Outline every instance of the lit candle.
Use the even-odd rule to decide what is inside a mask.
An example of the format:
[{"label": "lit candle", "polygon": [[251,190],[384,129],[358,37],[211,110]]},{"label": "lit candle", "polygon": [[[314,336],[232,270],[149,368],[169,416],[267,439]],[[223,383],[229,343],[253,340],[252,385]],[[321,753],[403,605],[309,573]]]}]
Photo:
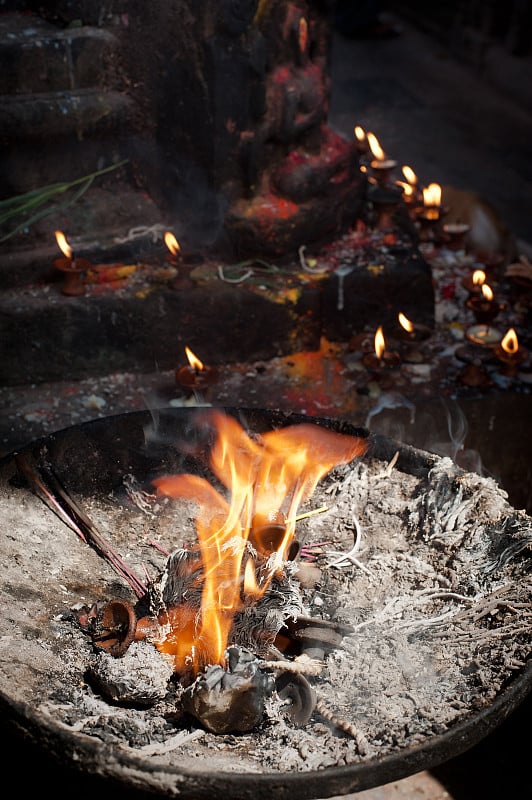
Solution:
[{"label": "lit candle", "polygon": [[518,338],[514,328],[510,328],[501,340],[499,345],[495,349],[495,355],[501,362],[502,366],[500,370],[502,374],[511,377],[516,376],[519,366],[528,358],[528,350],[523,346],[519,344]]},{"label": "lit candle", "polygon": [[422,192],[423,196],[423,207],[420,212],[420,217],[422,221],[433,222],[437,222],[440,218],[442,209],[441,202],[441,196],[442,192],[440,184],[433,182],[427,187],[423,188]]},{"label": "lit candle", "polygon": [[488,324],[495,319],[504,306],[494,300],[494,295],[490,286],[485,283],[481,283],[481,293],[478,295],[471,295],[466,302],[466,305],[473,313],[477,322],[481,324]]},{"label": "lit candle", "polygon": [[486,277],[485,271],[481,269],[475,269],[471,275],[465,278],[462,282],[463,287],[466,288],[470,295],[480,295],[482,291],[481,287],[485,283]]},{"label": "lit candle", "polygon": [[197,393],[204,394],[208,389],[218,378],[218,371],[213,367],[206,365],[186,346],[185,351],[189,364],[178,369],[175,374],[176,382],[191,395]]},{"label": "lit candle", "polygon": [[354,127],[354,133],[356,148],[360,155],[367,155],[369,148],[369,146],[366,134],[364,130],[361,126],[358,125]]},{"label": "lit candle", "polygon": [[370,165],[374,175],[378,183],[384,184],[388,182],[390,174],[397,165],[397,161],[387,158],[376,136],[372,132],[367,132],[367,139],[373,158]]},{"label": "lit candle", "polygon": [[174,234],[170,231],[166,231],[164,235],[164,241],[169,251],[167,259],[171,264],[175,265],[179,263],[181,259],[181,248],[179,243]]},{"label": "lit candle", "polygon": [[61,290],[64,295],[71,296],[81,295],[85,293],[85,286],[82,279],[82,274],[88,270],[92,265],[88,259],[75,257],[73,251],[64,234],[60,231],[55,231],[56,242],[64,257],[54,260],[54,266],[63,273],[64,277],[63,285]]},{"label": "lit candle", "polygon": [[432,331],[428,326],[418,323],[414,323],[410,320],[401,312],[398,313],[398,319],[400,326],[400,333],[403,340],[409,342],[420,342],[430,338]]},{"label": "lit candle", "polygon": [[398,352],[386,350],[386,341],[383,333],[382,326],[379,326],[375,334],[374,341],[374,352],[365,353],[362,360],[363,364],[371,370],[377,372],[389,368],[393,368],[397,366],[401,363],[401,358]]},{"label": "lit candle", "polygon": [[404,191],[405,202],[409,205],[418,205],[422,200],[422,194],[418,186],[418,179],[416,174],[412,168],[407,165],[403,165],[402,169],[402,173],[406,181],[402,181],[396,182],[402,187]]}]

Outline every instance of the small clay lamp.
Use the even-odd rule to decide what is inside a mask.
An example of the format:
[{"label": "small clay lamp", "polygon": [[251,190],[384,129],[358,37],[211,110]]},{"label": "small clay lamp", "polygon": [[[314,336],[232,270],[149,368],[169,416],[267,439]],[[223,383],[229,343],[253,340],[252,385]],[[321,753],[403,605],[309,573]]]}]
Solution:
[{"label": "small clay lamp", "polygon": [[495,349],[495,356],[501,363],[499,370],[501,374],[510,377],[515,377],[519,371],[519,367],[528,359],[528,350],[523,346],[519,344],[518,338],[514,328],[510,328],[501,340],[499,344]]},{"label": "small clay lamp", "polygon": [[467,308],[473,312],[476,322],[480,324],[489,325],[497,317],[499,313],[505,306],[495,301],[492,289],[488,284],[484,283],[481,286],[481,293],[478,295],[471,295],[466,302]]},{"label": "small clay lamp", "polygon": [[164,241],[168,249],[167,261],[175,270],[177,274],[171,284],[172,288],[180,290],[193,287],[194,283],[190,276],[190,269],[192,264],[199,263],[201,259],[191,253],[185,253],[182,248],[179,242],[171,231],[166,231],[164,235]]},{"label": "small clay lamp", "polygon": [[439,227],[442,215],[444,210],[441,204],[441,188],[440,184],[434,182],[422,190],[423,194],[423,206],[417,211],[417,216],[421,229],[421,238],[425,240],[433,238],[435,229]]},{"label": "small clay lamp", "polygon": [[502,334],[498,328],[485,324],[480,324],[470,327],[466,332],[466,336],[469,341],[477,345],[480,345],[491,348],[499,342],[500,342]]},{"label": "small clay lamp", "polygon": [[480,269],[475,269],[472,274],[463,279],[462,285],[468,292],[470,296],[480,296],[482,293],[482,286],[485,282],[486,278],[486,274],[484,270]]},{"label": "small clay lamp", "polygon": [[60,231],[56,231],[55,234],[56,241],[64,257],[60,258],[54,260],[54,267],[63,273],[64,279],[61,290],[62,294],[69,296],[79,296],[85,294],[85,286],[83,282],[83,275],[92,267],[92,263],[88,259],[75,257],[73,251],[64,234]]},{"label": "small clay lamp", "polygon": [[371,372],[378,373],[396,368],[401,364],[401,357],[399,353],[395,351],[386,350],[386,343],[382,328],[380,325],[375,333],[374,342],[374,352],[368,352],[363,355],[362,362],[367,369]]},{"label": "small clay lamp", "polygon": [[459,361],[463,362],[465,366],[458,375],[458,380],[464,385],[473,388],[487,387],[493,385],[485,367],[496,360],[492,347],[480,347],[470,343],[466,343],[455,349],[455,356]]},{"label": "small clay lamp", "polygon": [[443,243],[448,250],[455,251],[465,251],[466,247],[466,238],[467,234],[470,230],[470,226],[463,223],[447,223],[442,226],[443,236]]},{"label": "small clay lamp", "polygon": [[204,396],[206,395],[209,389],[216,381],[218,377],[218,372],[215,368],[203,364],[187,346],[185,349],[189,364],[178,369],[175,374],[176,383],[186,391],[187,396],[191,397],[198,394]]},{"label": "small clay lamp", "polygon": [[377,184],[370,189],[368,194],[368,198],[377,212],[377,220],[375,224],[376,231],[390,230],[394,227],[393,214],[402,200],[402,189],[395,185],[381,185]]},{"label": "small clay lamp", "polygon": [[419,343],[428,339],[432,334],[431,329],[426,325],[419,323],[415,323],[410,320],[401,312],[399,312],[398,319],[400,326],[399,334],[402,341],[409,343]]},{"label": "small clay lamp", "polygon": [[383,187],[388,186],[391,174],[397,166],[397,161],[387,158],[378,141],[377,137],[372,132],[367,132],[367,139],[373,158],[370,165],[373,175],[377,183]]}]

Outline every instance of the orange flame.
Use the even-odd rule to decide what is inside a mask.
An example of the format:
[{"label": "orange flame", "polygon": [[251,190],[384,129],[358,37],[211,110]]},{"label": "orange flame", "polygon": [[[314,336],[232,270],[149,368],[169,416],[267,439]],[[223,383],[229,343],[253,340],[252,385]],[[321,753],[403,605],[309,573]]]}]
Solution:
[{"label": "orange flame", "polygon": [[367,140],[371,151],[373,155],[376,160],[380,161],[385,159],[385,153],[381,147],[377,138],[373,133],[369,132],[367,134]]},{"label": "orange flame", "polygon": [[410,333],[414,331],[414,326],[412,322],[401,312],[398,315],[398,320],[400,324],[406,331]]},{"label": "orange flame", "polygon": [[472,281],[473,285],[482,285],[484,282],[486,278],[486,273],[482,270],[478,269],[473,272],[472,277]]},{"label": "orange flame", "polygon": [[71,259],[72,257],[72,249],[67,240],[64,234],[60,231],[55,231],[55,235],[56,241],[61,251],[65,256],[66,258]]},{"label": "orange flame", "polygon": [[[224,664],[224,654],[229,641],[234,615],[253,599],[263,597],[276,573],[281,573],[294,535],[298,506],[310,498],[319,481],[336,465],[349,462],[366,451],[368,443],[362,438],[336,433],[314,424],[302,424],[279,429],[251,438],[234,418],[214,409],[205,413],[204,419],[215,428],[216,437],[209,455],[209,466],[216,477],[227,490],[229,502],[203,477],[187,474],[162,477],[153,481],[158,494],[197,501],[198,509],[196,524],[203,576],[201,611],[192,625],[186,608],[182,618],[178,608],[169,615],[172,628],[179,628],[179,635],[171,634],[156,646],[174,657],[176,671],[182,670],[186,663],[192,662],[196,671],[210,662]],[[274,550],[262,542],[254,524],[256,520],[270,520],[280,516],[284,521]]]},{"label": "orange flame", "polygon": [[396,185],[399,186],[402,190],[405,196],[410,197],[412,196],[414,192],[414,188],[412,184],[402,181],[396,181]]},{"label": "orange flame", "polygon": [[509,354],[514,354],[518,351],[519,347],[518,338],[516,332],[514,328],[510,328],[502,339],[501,342],[501,346],[504,351]]},{"label": "orange flame", "polygon": [[204,364],[191,350],[188,346],[185,346],[185,352],[190,365],[195,371],[200,372],[204,370]]},{"label": "orange flame", "polygon": [[364,130],[361,126],[357,125],[354,128],[354,135],[357,140],[362,143],[366,138],[366,134]]},{"label": "orange flame", "polygon": [[412,186],[416,186],[418,178],[416,174],[409,165],[403,165],[402,170],[403,174],[407,182]]},{"label": "orange flame", "polygon": [[374,342],[375,351],[377,358],[381,359],[385,351],[386,344],[382,328],[380,325],[375,333]]},{"label": "orange flame", "polygon": [[441,198],[442,192],[441,185],[437,183],[433,182],[427,187],[423,188],[423,195],[424,205],[430,207],[437,207],[441,205]]},{"label": "orange flame", "polygon": [[164,241],[168,249],[172,255],[177,255],[181,249],[178,241],[173,233],[167,230],[164,235]]},{"label": "orange flame", "polygon": [[491,288],[488,284],[483,283],[481,287],[481,291],[484,298],[486,301],[491,302],[492,301],[494,296],[493,292]]},{"label": "orange flame", "polygon": [[308,41],[308,23],[305,17],[300,17],[299,21],[298,32],[299,45],[301,53],[303,54],[307,51]]}]

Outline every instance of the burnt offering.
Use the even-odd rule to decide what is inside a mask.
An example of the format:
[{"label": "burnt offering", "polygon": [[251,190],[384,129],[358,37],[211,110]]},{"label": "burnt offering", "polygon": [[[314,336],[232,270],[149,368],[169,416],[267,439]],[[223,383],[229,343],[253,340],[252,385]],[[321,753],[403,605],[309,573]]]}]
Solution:
[{"label": "burnt offering", "polygon": [[478,742],[523,701],[531,686],[530,645],[532,519],[509,506],[505,492],[491,479],[461,470],[450,459],[423,452],[342,422],[252,410],[170,409],[97,420],[40,440],[2,461],[0,504],[7,533],[2,540],[1,696],[5,711],[58,761],[160,794],[208,798],[223,792],[237,798],[324,797],[377,786],[440,763]]}]

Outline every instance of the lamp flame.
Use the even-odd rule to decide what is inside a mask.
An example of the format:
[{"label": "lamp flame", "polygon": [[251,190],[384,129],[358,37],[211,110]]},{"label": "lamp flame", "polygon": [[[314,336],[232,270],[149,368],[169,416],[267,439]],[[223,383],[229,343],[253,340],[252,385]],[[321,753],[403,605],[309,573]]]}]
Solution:
[{"label": "lamp flame", "polygon": [[402,190],[405,196],[410,197],[414,194],[414,189],[413,185],[404,181],[396,181],[396,185],[400,187]]},{"label": "lamp flame", "polygon": [[418,180],[417,176],[410,166],[404,165],[402,168],[402,172],[406,180],[411,186],[415,186]]},{"label": "lamp flame", "polygon": [[[191,663],[196,672],[207,664],[224,664],[224,654],[230,640],[234,616],[252,602],[264,595],[276,575],[282,575],[290,545],[294,537],[298,506],[310,498],[320,479],[339,464],[346,464],[367,450],[367,442],[364,438],[337,433],[313,424],[299,424],[271,431],[251,438],[235,419],[216,409],[210,409],[201,419],[215,431],[214,442],[208,455],[208,463],[213,474],[226,491],[222,495],[203,477],[190,474],[168,475],[154,480],[158,495],[195,501],[198,510],[195,522],[201,560],[201,608],[199,613],[184,602],[169,611],[171,630],[164,640],[155,642],[160,651],[173,657],[176,671],[182,671]],[[253,521],[271,519],[278,513],[285,521],[278,540],[261,542],[263,552],[261,556],[254,537],[260,537],[260,532],[254,529]]]},{"label": "lamp flame", "polygon": [[423,188],[423,195],[424,205],[428,207],[439,207],[441,204],[441,198],[442,192],[441,185],[437,183],[433,182],[427,187]]},{"label": "lamp flame", "polygon": [[492,301],[494,296],[493,292],[491,288],[488,284],[483,283],[481,287],[481,291],[484,298],[486,301],[491,302]]},{"label": "lamp flame", "polygon": [[308,45],[308,23],[305,17],[301,16],[299,20],[298,33],[299,44],[300,50],[302,54],[306,53]]},{"label": "lamp flame", "polygon": [[374,157],[377,161],[381,161],[385,159],[385,153],[381,147],[377,138],[373,133],[369,132],[367,134],[367,140],[371,151]]},{"label": "lamp flame", "polygon": [[514,328],[510,328],[502,339],[501,344],[502,349],[507,353],[512,355],[518,352],[519,346],[518,338],[516,332]]},{"label": "lamp flame", "polygon": [[398,315],[398,320],[400,324],[407,332],[412,333],[414,330],[414,326],[412,322],[401,312]]},{"label": "lamp flame", "polygon": [[64,234],[60,231],[55,231],[55,235],[56,241],[61,251],[66,258],[72,259],[72,255],[73,251],[66,238]]},{"label": "lamp flame", "polygon": [[358,125],[354,127],[354,135],[357,140],[362,143],[366,138],[366,134],[364,130],[361,126]]},{"label": "lamp flame", "polygon": [[190,349],[188,346],[185,346],[185,352],[190,365],[195,371],[200,372],[205,369],[204,364]]},{"label": "lamp flame", "polygon": [[173,233],[167,230],[164,235],[164,241],[168,249],[172,255],[177,255],[181,249],[178,241]]},{"label": "lamp flame", "polygon": [[379,326],[375,334],[374,341],[374,346],[376,355],[378,359],[381,359],[385,351],[386,344],[382,328],[382,326]]},{"label": "lamp flame", "polygon": [[473,286],[474,285],[483,285],[486,278],[486,273],[482,270],[478,269],[473,272],[472,279]]}]

